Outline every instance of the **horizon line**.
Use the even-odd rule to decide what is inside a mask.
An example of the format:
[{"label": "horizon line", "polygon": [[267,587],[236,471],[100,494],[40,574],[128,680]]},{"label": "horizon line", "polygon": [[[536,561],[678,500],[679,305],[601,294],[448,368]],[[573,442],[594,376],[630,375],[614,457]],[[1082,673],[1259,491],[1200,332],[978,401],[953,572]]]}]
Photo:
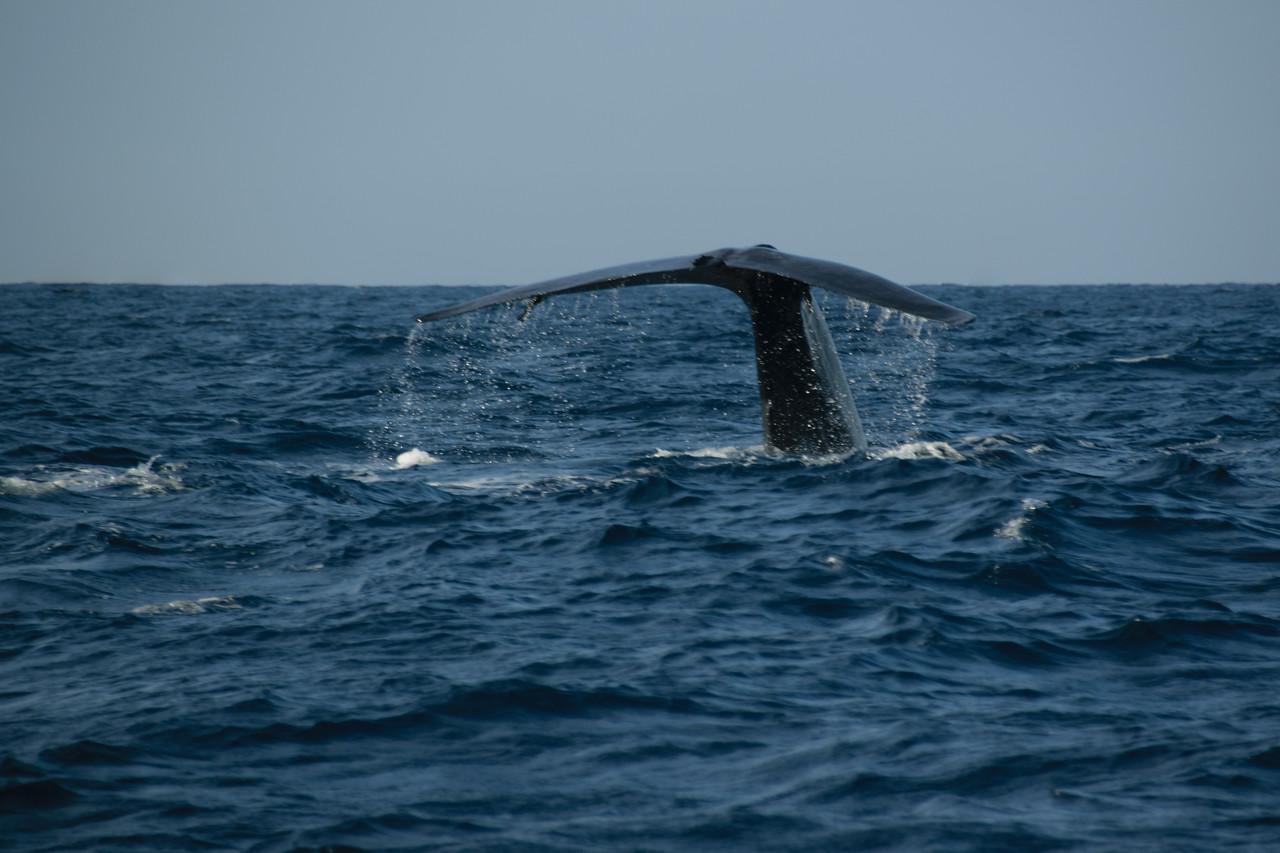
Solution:
[{"label": "horizon line", "polygon": [[[255,281],[193,282],[174,282],[59,280],[42,281],[0,281],[0,287],[31,286],[83,286],[104,287],[127,286],[158,287],[376,287],[380,288],[421,287],[461,288],[480,287],[510,287],[513,285],[502,283],[441,284],[436,283],[336,282],[313,282],[303,281],[281,282]],[[1195,287],[1220,286],[1280,286],[1280,280],[1258,281],[1223,280],[1219,281],[1110,281],[1090,282],[1048,281],[964,282],[950,281],[912,282],[904,286],[913,287],[950,286],[971,287],[1096,287],[1119,286],[1162,286]]]}]

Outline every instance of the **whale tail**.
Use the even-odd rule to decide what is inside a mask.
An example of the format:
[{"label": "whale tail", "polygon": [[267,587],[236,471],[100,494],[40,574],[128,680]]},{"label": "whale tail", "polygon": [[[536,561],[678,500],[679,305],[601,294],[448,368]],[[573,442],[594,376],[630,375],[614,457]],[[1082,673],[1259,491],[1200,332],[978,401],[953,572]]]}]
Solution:
[{"label": "whale tail", "polygon": [[867,272],[834,262],[792,255],[763,244],[743,249],[725,248],[701,254],[660,259],[610,267],[505,290],[418,316],[420,324],[514,301],[529,300],[529,307],[550,296],[649,284],[707,284],[732,290],[747,304],[752,320],[765,441],[768,446],[784,452],[823,455],[866,449],[865,437],[835,347],[819,306],[812,299],[812,286],[915,316],[957,326],[973,321],[974,315]]}]

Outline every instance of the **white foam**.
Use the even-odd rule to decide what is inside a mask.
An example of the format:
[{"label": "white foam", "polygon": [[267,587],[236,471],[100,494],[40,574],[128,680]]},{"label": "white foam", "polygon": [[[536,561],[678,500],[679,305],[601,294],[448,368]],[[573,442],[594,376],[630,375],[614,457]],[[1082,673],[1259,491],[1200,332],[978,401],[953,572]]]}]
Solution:
[{"label": "white foam", "polygon": [[242,609],[234,595],[224,595],[198,598],[191,600],[181,599],[158,604],[149,604],[133,608],[130,612],[136,615],[150,616],[175,614],[180,615],[195,615],[208,612],[212,610],[227,610]]},{"label": "white foam", "polygon": [[1164,449],[1167,451],[1188,451],[1197,449],[1210,447],[1221,444],[1222,439],[1222,435],[1218,434],[1208,439],[1197,441],[1171,445]]},{"label": "white foam", "polygon": [[908,442],[898,446],[877,451],[871,454],[872,458],[881,460],[890,458],[907,460],[926,459],[938,459],[950,461],[964,461],[965,457],[946,442],[938,441]]},{"label": "white foam", "polygon": [[119,481],[134,486],[142,493],[153,494],[184,489],[184,485],[175,473],[185,467],[179,464],[162,465],[160,471],[154,470],[153,465],[159,457],[154,455],[146,462],[127,469]]},{"label": "white foam", "polygon": [[655,458],[674,458],[679,457],[719,459],[724,460],[734,460],[756,455],[761,451],[760,447],[743,448],[734,446],[722,446],[683,451],[668,450],[659,448],[650,457]]},{"label": "white foam", "polygon": [[803,454],[798,457],[801,462],[807,466],[811,467],[832,465],[844,463],[851,458],[860,457],[859,451],[855,449],[850,450],[838,453],[814,455]]},{"label": "white foam", "polygon": [[960,440],[968,449],[980,453],[999,450],[1012,446],[1009,438],[1003,435],[990,435],[986,436],[976,435],[969,435]]},{"label": "white foam", "polygon": [[56,490],[60,487],[51,482],[45,482],[17,477],[0,477],[0,494],[5,494],[27,496],[37,496]]},{"label": "white foam", "polygon": [[145,462],[123,470],[104,466],[79,466],[68,470],[54,467],[38,466],[25,477],[0,477],[0,493],[28,496],[38,496],[61,490],[80,493],[95,491],[116,486],[131,486],[137,494],[153,495],[182,490],[185,486],[177,474],[184,466],[177,464],[165,464],[156,469],[154,464],[159,457],[155,456]]},{"label": "white foam", "polygon": [[577,474],[561,474],[531,478],[527,472],[514,472],[446,481],[431,481],[430,486],[449,492],[458,490],[477,491],[495,495],[550,494],[606,488],[638,482],[642,478],[660,474],[657,469],[645,467],[638,468],[610,476],[596,476]]},{"label": "white foam", "polygon": [[1046,502],[1041,500],[1027,498],[1022,500],[1020,514],[1009,520],[996,530],[994,536],[1015,541],[1024,541],[1023,530],[1030,519],[1035,512],[1048,506]]},{"label": "white foam", "polygon": [[432,465],[441,462],[440,459],[424,451],[417,448],[413,448],[397,455],[394,468],[401,470],[419,466]]},{"label": "white foam", "polygon": [[493,491],[509,492],[513,494],[528,490],[534,487],[535,482],[516,477],[489,476],[491,477],[475,477],[444,482],[431,482],[430,485],[447,491],[456,489],[460,490]]}]

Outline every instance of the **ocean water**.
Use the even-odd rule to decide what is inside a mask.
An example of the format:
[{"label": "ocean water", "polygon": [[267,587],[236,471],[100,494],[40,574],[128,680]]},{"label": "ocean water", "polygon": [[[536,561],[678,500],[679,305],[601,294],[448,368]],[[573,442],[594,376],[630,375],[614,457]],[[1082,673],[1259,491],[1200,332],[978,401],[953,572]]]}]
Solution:
[{"label": "ocean water", "polygon": [[412,316],[478,292],[444,288],[12,286],[0,287],[0,850],[1276,850],[1280,840],[1280,286],[926,287],[980,318],[964,329],[941,329],[833,298],[825,306],[873,447],[868,455],[835,460],[776,457],[762,450],[746,309],[714,288],[645,288],[548,301],[520,323],[518,306],[416,328]]}]

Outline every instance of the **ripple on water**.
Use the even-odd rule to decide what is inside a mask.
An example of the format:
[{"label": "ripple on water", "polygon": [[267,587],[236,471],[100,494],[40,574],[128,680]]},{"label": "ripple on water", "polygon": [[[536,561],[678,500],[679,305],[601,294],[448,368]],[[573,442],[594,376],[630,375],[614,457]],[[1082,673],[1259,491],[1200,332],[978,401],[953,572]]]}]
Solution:
[{"label": "ripple on water", "polygon": [[[973,326],[936,332],[828,299],[828,316],[873,444],[866,457],[792,459],[759,447],[759,405],[747,316],[729,293],[650,287],[542,305],[521,323],[518,308],[429,327],[409,327],[413,315],[459,296],[431,288],[5,288],[0,296],[0,733],[0,837],[21,849],[709,849],[1272,849],[1280,724],[1274,696],[1280,648],[1277,401],[1280,288],[931,288],[929,292],[980,314]],[[1132,323],[1154,305],[1161,322]]]}]

